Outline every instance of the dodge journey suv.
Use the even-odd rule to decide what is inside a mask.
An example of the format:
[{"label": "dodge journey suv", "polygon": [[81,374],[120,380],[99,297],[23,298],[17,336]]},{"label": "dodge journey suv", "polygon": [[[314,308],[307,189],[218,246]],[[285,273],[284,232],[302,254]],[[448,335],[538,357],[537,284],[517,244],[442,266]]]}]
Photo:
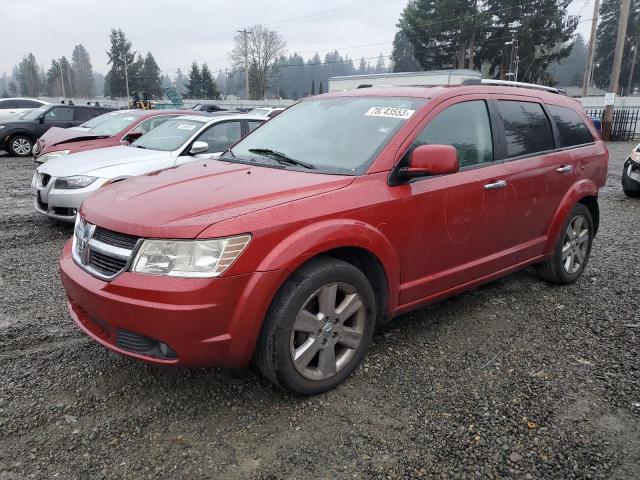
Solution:
[{"label": "dodge journey suv", "polygon": [[535,266],[541,278],[556,285],[574,283],[586,267],[599,222],[598,191],[605,183],[609,153],[577,102],[549,91],[489,85],[450,87],[383,87],[325,94],[298,103],[255,130],[216,159],[201,160],[119,182],[101,189],[84,202],[76,218],[74,236],[61,253],[60,268],[72,318],[86,334],[114,351],[160,365],[241,367],[252,361],[269,380],[301,394],[317,394],[339,385],[360,365],[376,327],[403,313],[528,266]]}]

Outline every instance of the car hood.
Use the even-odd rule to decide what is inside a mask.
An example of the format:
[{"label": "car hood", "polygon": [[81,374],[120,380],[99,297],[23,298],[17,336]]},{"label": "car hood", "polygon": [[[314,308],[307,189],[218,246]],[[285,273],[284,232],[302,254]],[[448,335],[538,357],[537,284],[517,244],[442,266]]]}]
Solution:
[{"label": "car hood", "polygon": [[0,120],[0,125],[4,126],[6,129],[19,127],[27,125],[31,125],[35,122],[32,120],[24,120],[10,116],[4,120]]},{"label": "car hood", "polygon": [[175,238],[194,238],[212,224],[234,217],[345,187],[356,177],[320,174],[208,160],[194,162],[117,182],[99,190],[82,204],[81,213],[88,221],[107,229],[142,237]]},{"label": "car hood", "polygon": [[78,130],[74,128],[68,128],[52,127],[39,138],[38,142],[41,147],[41,152],[44,148],[71,141],[76,141],[85,137],[97,138],[88,130],[83,130],[85,129]]},{"label": "car hood", "polygon": [[[52,159],[38,167],[38,171],[56,177],[87,174],[99,177],[106,168],[148,161],[151,165],[155,161],[161,162],[172,157],[171,152],[142,149],[128,146],[117,146],[106,148],[84,151]],[[150,167],[147,171],[154,169]],[[112,178],[108,176],[103,178]]]}]

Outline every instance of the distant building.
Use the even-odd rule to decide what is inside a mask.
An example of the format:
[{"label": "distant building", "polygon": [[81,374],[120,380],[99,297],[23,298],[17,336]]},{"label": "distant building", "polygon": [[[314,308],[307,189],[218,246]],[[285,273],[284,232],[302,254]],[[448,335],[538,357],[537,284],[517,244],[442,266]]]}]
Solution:
[{"label": "distant building", "polygon": [[[571,86],[569,87],[562,87],[566,92],[567,95],[573,98],[579,98],[583,96],[583,88],[580,86]],[[605,91],[595,87],[588,87],[587,97],[597,97],[605,95]]]},{"label": "distant building", "polygon": [[473,70],[463,69],[453,69],[451,70],[437,70],[417,72],[385,73],[379,74],[357,75],[334,77],[329,78],[329,91],[337,91],[376,86],[421,86],[444,85],[460,85],[464,80],[473,79],[482,79],[481,73]]}]

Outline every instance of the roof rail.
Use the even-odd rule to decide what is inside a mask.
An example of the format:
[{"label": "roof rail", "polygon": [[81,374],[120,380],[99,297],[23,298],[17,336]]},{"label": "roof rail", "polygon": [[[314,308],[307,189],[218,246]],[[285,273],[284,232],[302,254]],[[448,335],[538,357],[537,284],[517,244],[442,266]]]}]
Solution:
[{"label": "roof rail", "polygon": [[479,84],[486,85],[507,86],[532,89],[541,90],[553,93],[561,94],[565,94],[566,92],[559,88],[529,83],[512,81],[503,80],[485,79],[477,80],[479,79],[467,79],[462,82],[463,85],[477,85]]}]

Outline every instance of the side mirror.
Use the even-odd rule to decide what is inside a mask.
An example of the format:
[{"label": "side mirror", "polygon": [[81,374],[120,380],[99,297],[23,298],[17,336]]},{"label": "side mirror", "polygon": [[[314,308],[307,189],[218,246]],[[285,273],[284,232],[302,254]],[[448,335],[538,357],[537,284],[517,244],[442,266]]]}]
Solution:
[{"label": "side mirror", "polygon": [[136,140],[142,136],[144,134],[141,132],[131,132],[129,133],[123,137],[123,140],[129,143],[130,143]]},{"label": "side mirror", "polygon": [[39,116],[37,119],[37,121],[39,124],[43,124],[44,122],[44,116]]},{"label": "side mirror", "polygon": [[208,152],[209,148],[209,146],[207,142],[201,141],[195,141],[192,145],[190,151],[189,149],[189,154],[191,155],[195,155]]},{"label": "side mirror", "polygon": [[448,174],[457,172],[459,169],[459,164],[456,147],[445,145],[422,145],[414,149],[409,160],[409,165],[405,167],[400,168],[399,173],[404,179],[426,176],[431,176]]}]

